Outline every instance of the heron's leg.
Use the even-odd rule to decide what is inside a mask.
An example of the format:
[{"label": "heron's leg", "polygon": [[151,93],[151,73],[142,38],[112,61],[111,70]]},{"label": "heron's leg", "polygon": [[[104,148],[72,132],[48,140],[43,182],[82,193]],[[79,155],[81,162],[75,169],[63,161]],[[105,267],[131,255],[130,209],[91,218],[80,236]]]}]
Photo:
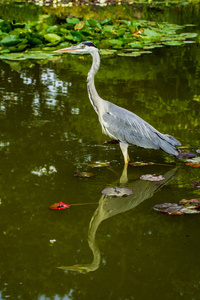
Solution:
[{"label": "heron's leg", "polygon": [[124,157],[125,164],[127,165],[130,160],[128,153],[128,144],[125,144],[120,142],[119,145],[120,143],[120,147]]}]

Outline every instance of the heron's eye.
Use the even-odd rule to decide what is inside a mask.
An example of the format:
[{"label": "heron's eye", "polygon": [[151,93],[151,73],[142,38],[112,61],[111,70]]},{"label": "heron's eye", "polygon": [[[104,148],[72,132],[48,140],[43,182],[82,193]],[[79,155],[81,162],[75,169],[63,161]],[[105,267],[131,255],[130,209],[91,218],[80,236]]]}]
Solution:
[{"label": "heron's eye", "polygon": [[80,49],[82,49],[86,46],[82,45],[79,45],[78,48]]}]

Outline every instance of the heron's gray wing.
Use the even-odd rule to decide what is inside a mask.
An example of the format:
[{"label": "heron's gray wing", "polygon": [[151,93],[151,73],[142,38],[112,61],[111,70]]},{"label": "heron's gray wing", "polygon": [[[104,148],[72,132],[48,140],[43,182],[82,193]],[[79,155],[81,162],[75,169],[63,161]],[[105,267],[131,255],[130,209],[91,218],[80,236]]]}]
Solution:
[{"label": "heron's gray wing", "polygon": [[115,105],[110,102],[107,112],[103,114],[102,119],[103,117],[103,125],[105,130],[109,135],[122,142],[128,144],[136,145],[141,147],[157,149],[161,148],[166,152],[173,155],[178,155],[177,150],[174,146],[180,144],[176,139],[169,135],[163,134],[158,131],[153,127],[142,119],[133,113],[127,110]]}]

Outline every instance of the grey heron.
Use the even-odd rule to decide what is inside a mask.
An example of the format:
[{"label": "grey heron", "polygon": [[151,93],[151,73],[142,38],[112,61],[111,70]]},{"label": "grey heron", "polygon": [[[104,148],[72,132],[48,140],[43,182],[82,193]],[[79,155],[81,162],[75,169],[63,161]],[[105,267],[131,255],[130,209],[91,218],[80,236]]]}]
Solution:
[{"label": "grey heron", "polygon": [[128,146],[133,145],[145,148],[156,149],[160,149],[172,156],[177,156],[179,152],[177,146],[182,144],[172,136],[167,134],[162,134],[153,127],[138,116],[130,111],[116,105],[108,101],[102,99],[98,94],[95,87],[94,78],[100,66],[100,53],[97,47],[91,42],[83,42],[77,45],[67,48],[56,50],[55,52],[61,53],[90,54],[93,59],[92,66],[88,73],[87,80],[87,88],[90,101],[99,118],[99,121],[102,127],[103,132],[112,138],[118,140],[124,157],[125,165],[127,165],[130,160],[128,153]]}]

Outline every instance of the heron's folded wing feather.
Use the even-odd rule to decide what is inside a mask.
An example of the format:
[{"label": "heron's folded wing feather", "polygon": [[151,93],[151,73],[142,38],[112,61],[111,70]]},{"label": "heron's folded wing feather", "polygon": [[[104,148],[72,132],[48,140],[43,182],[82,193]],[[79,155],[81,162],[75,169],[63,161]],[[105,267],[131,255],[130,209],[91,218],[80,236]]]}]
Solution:
[{"label": "heron's folded wing feather", "polygon": [[127,110],[110,103],[111,105],[106,113],[103,114],[104,127],[107,132],[118,140],[124,143],[131,144],[146,148],[152,148],[156,149],[163,148],[163,142],[166,143],[166,142],[173,146],[176,145],[181,145],[176,139],[169,135],[163,134],[158,131],[153,127],[142,119],[133,113]]}]

